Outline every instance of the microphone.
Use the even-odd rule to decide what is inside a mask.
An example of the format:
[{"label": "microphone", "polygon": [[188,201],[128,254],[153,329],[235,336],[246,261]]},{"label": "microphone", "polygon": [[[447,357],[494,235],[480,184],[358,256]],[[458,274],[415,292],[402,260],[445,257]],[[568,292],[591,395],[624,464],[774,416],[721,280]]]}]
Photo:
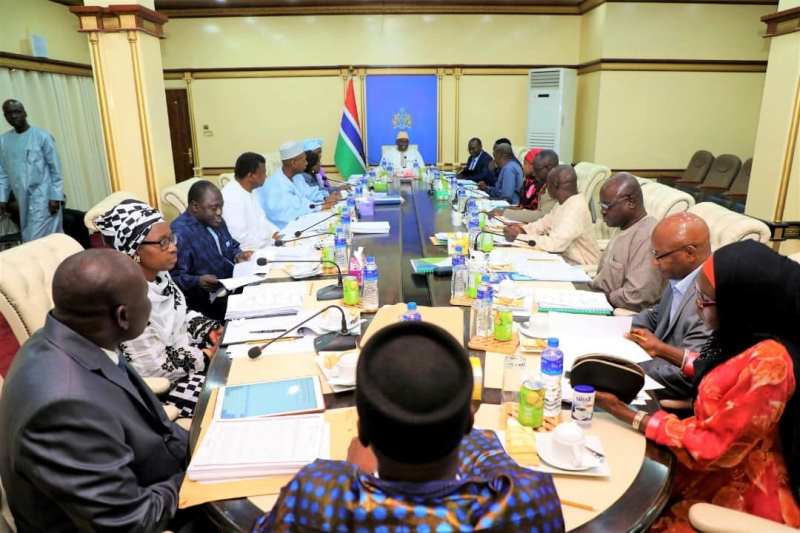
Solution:
[{"label": "microphone", "polygon": [[257,266],[265,266],[269,263],[308,263],[327,264],[334,265],[337,270],[337,286],[327,286],[318,290],[316,296],[319,301],[343,299],[343,281],[341,268],[335,262],[321,259],[319,260],[268,260],[264,257],[260,257],[256,261]]},{"label": "microphone", "polygon": [[504,221],[490,211],[479,211],[478,214],[483,214],[487,215],[488,218],[497,220],[497,221],[506,226],[511,225],[511,223],[507,222]]},{"label": "microphone", "polygon": [[[293,237],[300,237],[303,233],[312,228],[338,215],[335,213],[325,218],[320,220],[313,224],[301,230],[296,230]],[[314,204],[311,204],[312,209]],[[282,241],[285,242],[290,242],[288,241]]]},{"label": "microphone", "polygon": [[317,337],[314,341],[315,350],[318,352],[323,351],[342,351],[356,348],[356,336],[349,335],[349,330],[347,326],[347,317],[345,311],[340,307],[336,305],[329,305],[297,324],[287,329],[278,336],[259,346],[254,346],[249,349],[247,353],[250,358],[254,359],[258,358],[269,345],[286,336],[308,322],[330,309],[337,309],[341,315],[341,322],[340,331],[328,333]]},{"label": "microphone", "polygon": [[326,234],[312,234],[314,235],[309,235],[291,239],[283,240],[285,239],[278,239],[274,241],[274,246],[279,247],[283,246],[287,243],[289,243],[301,240],[313,238],[318,237],[325,237]]},{"label": "microphone", "polygon": [[[486,231],[481,231],[476,235],[473,246],[473,250],[479,251],[478,244],[479,239],[481,234],[486,234],[500,236],[504,237],[504,234]],[[516,238],[509,242],[515,242],[517,241],[522,242],[532,247],[536,246],[535,240],[531,239],[526,239]]]}]

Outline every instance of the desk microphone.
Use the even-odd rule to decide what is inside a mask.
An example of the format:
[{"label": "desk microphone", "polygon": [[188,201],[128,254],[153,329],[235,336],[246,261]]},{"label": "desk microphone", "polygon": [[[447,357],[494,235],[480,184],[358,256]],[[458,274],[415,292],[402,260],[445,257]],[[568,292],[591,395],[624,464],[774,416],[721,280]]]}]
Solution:
[{"label": "desk microphone", "polygon": [[279,247],[283,246],[287,243],[289,243],[301,240],[313,238],[318,237],[325,237],[327,234],[312,234],[314,235],[309,235],[291,239],[278,239],[274,241],[274,246]]},{"label": "desk microphone", "polygon": [[335,262],[321,259],[319,260],[269,260],[263,257],[259,257],[256,261],[257,266],[265,266],[270,263],[306,263],[329,264],[335,266],[337,271],[337,286],[327,286],[318,290],[316,297],[319,301],[343,299],[343,281],[341,268]]},{"label": "desk microphone", "polygon": [[[496,235],[497,236],[505,237],[504,234],[486,231],[479,231],[474,240],[473,246],[473,250],[479,251],[478,242],[482,234]],[[519,241],[524,243],[531,247],[535,247],[535,241],[531,239],[527,239],[516,238],[509,242]]]},{"label": "desk microphone", "polygon": [[[312,228],[338,215],[334,213],[326,218],[320,220],[309,226],[301,230],[296,230],[293,237],[300,237],[303,233]],[[312,203],[310,207],[314,205]],[[290,242],[288,241],[282,241],[285,242]]]},{"label": "desk microphone", "polygon": [[347,326],[347,317],[345,311],[340,307],[336,305],[329,305],[297,324],[287,329],[278,336],[259,346],[254,346],[249,349],[247,353],[250,358],[255,359],[259,357],[268,346],[289,334],[308,322],[330,309],[337,309],[341,315],[341,322],[340,331],[328,333],[317,337],[314,341],[315,350],[318,352],[323,351],[340,351],[352,349],[356,348],[356,336],[349,335],[349,330]]},{"label": "desk microphone", "polygon": [[512,223],[502,220],[499,216],[495,215],[494,215],[492,211],[479,211],[478,214],[483,214],[487,215],[488,218],[496,220],[502,224],[508,226],[508,225],[512,225]]}]

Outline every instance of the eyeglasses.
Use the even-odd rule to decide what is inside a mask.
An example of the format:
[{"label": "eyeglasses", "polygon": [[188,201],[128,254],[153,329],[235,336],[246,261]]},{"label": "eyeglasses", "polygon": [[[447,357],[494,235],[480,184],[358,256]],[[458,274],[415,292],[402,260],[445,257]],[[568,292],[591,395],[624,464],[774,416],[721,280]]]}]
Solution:
[{"label": "eyeglasses", "polygon": [[605,203],[601,202],[600,204],[601,210],[608,211],[619,203],[630,198],[631,195],[625,195],[618,198],[610,203]]},{"label": "eyeglasses", "polygon": [[167,251],[171,245],[177,245],[178,239],[178,235],[174,233],[157,241],[142,241],[139,245],[159,245],[162,251]]},{"label": "eyeglasses", "polygon": [[683,250],[691,246],[697,246],[694,244],[689,243],[680,247],[664,253],[660,253],[656,250],[650,250],[655,260],[658,261],[675,253]]},{"label": "eyeglasses", "polygon": [[703,294],[698,292],[698,296],[696,300],[696,304],[698,308],[703,309],[709,307],[716,306],[717,302],[715,300],[707,299]]}]

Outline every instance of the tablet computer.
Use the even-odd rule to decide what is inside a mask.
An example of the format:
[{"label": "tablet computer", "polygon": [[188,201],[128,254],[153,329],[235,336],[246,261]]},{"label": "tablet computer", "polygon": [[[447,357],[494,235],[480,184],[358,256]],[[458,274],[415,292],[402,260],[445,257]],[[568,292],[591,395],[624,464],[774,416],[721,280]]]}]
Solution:
[{"label": "tablet computer", "polygon": [[321,389],[321,384],[318,376],[308,376],[296,378],[223,387],[219,389],[215,413],[215,420],[228,420],[275,416],[290,415],[323,411],[325,407]]}]

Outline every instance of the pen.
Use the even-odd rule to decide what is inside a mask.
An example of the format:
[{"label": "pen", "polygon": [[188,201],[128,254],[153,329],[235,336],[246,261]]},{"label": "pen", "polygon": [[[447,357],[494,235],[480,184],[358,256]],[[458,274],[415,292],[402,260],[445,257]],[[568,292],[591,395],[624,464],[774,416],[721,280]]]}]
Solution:
[{"label": "pen", "polygon": [[250,331],[249,334],[255,334],[274,333],[278,333],[286,331],[285,329],[269,329],[267,330],[260,330]]}]

